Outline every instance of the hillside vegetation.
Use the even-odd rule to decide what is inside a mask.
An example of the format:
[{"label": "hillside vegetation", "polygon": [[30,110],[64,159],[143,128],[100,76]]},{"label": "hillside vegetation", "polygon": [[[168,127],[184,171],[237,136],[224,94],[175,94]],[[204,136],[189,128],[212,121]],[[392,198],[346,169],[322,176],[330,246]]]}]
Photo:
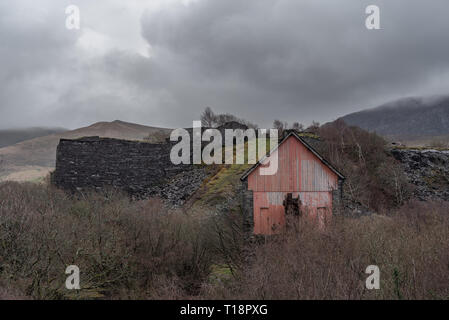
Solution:
[{"label": "hillside vegetation", "polygon": [[413,187],[408,181],[403,169],[400,164],[392,155],[387,147],[387,141],[378,135],[353,126],[348,126],[343,121],[339,120],[323,126],[318,129],[322,142],[316,146],[320,153],[343,173],[346,178],[344,186],[345,197],[351,202],[359,203],[365,208],[384,213],[403,204],[411,197]]},{"label": "hillside vegetation", "polygon": [[[289,232],[279,237],[268,239],[262,244],[244,245],[238,209],[226,216],[218,216],[196,212],[187,213],[165,209],[157,199],[133,202],[126,196],[112,192],[84,195],[80,198],[73,198],[49,186],[8,182],[0,184],[0,298],[77,299],[176,299],[181,298],[222,299],[425,299],[449,299],[449,275],[449,217],[447,203],[411,203],[385,216],[374,215],[360,219],[338,217],[323,231],[304,220],[290,222]],[[373,263],[381,268],[381,290],[370,291],[365,288],[365,268]],[[81,270],[81,291],[65,290],[65,268],[74,263]]]}]

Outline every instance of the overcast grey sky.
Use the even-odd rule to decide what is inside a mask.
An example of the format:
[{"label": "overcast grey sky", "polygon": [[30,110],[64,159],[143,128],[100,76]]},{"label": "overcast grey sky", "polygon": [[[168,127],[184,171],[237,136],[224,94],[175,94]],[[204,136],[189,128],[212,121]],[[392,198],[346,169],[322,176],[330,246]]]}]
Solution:
[{"label": "overcast grey sky", "polygon": [[[264,126],[271,124],[274,118],[305,123],[315,120],[326,122],[348,113],[375,106],[401,97],[441,94],[449,94],[449,0],[344,0],[120,0],[1,0],[0,8],[0,128],[35,126],[59,126],[74,128],[100,121],[121,120],[165,127],[189,126],[207,105],[217,112],[230,112]],[[379,5],[381,12],[381,30],[367,30],[365,26],[365,9],[370,4]],[[80,7],[81,30],[67,30],[65,9],[70,3]]]}]

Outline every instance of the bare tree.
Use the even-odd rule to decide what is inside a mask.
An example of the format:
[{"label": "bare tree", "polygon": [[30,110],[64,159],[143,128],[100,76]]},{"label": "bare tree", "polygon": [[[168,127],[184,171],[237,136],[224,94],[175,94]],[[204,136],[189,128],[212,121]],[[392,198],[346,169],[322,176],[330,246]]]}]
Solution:
[{"label": "bare tree", "polygon": [[201,118],[202,126],[212,128],[221,126],[229,122],[233,122],[234,121],[247,126],[247,127],[257,129],[257,125],[248,121],[244,119],[239,118],[232,114],[228,113],[220,114],[216,114],[212,111],[210,107],[208,107],[202,112]]},{"label": "bare tree", "polygon": [[217,126],[219,126],[223,125],[228,122],[234,121],[238,122],[242,122],[235,116],[231,114],[227,113],[225,114],[220,114],[216,116],[216,120]]},{"label": "bare tree", "polygon": [[278,130],[278,134],[280,138],[283,137],[284,131],[288,129],[288,123],[284,121],[284,122],[277,119],[273,121],[273,128]]},{"label": "bare tree", "polygon": [[213,127],[216,125],[217,117],[214,113],[210,107],[206,107],[201,116],[201,118],[202,126],[207,127]]},{"label": "bare tree", "polygon": [[284,122],[281,121],[277,119],[273,121],[273,127],[274,129],[278,129],[279,131],[283,131],[284,129]]},{"label": "bare tree", "polygon": [[303,124],[298,123],[300,122],[294,122],[292,125],[291,129],[295,130],[296,131],[304,131],[304,128]]}]

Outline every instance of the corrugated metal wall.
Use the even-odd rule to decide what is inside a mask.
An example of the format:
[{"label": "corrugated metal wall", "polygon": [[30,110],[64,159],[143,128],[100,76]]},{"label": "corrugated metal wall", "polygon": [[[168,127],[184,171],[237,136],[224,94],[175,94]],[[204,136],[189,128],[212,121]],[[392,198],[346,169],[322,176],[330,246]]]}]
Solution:
[{"label": "corrugated metal wall", "polygon": [[338,187],[338,176],[325,165],[295,137],[291,136],[278,147],[278,170],[275,175],[267,176],[260,175],[260,166],[248,176],[248,189],[254,191],[254,233],[259,234],[272,234],[281,231],[285,225],[283,201],[287,193],[292,193],[294,197],[300,197],[303,206],[302,210],[309,216],[316,219],[321,224],[328,219],[332,209],[332,191]]},{"label": "corrugated metal wall", "polygon": [[278,148],[278,172],[274,175],[260,175],[260,166],[248,176],[248,185],[250,190],[257,191],[276,191],[280,192],[309,191],[330,191],[337,188],[337,183],[338,179],[335,173],[325,165],[295,137],[291,136]]},{"label": "corrugated metal wall", "polygon": [[[254,233],[259,234],[272,234],[282,230],[285,224],[285,218],[283,202],[285,195],[289,192],[254,192]],[[332,208],[332,192],[292,192],[294,198],[299,197],[301,201],[302,205],[301,209],[304,214],[312,219],[323,221],[329,221]],[[318,217],[318,212],[325,215],[325,216]]]}]

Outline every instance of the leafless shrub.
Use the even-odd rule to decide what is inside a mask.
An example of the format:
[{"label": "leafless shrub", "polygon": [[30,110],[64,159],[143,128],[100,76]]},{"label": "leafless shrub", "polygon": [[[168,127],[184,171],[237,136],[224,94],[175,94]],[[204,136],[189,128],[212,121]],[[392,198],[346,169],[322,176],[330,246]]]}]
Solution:
[{"label": "leafless shrub", "polygon": [[291,127],[291,129],[292,129],[299,132],[300,131],[304,131],[304,127],[302,123],[301,125],[299,122],[294,122]]},{"label": "leafless shrub", "polygon": [[201,121],[203,126],[208,127],[214,127],[216,124],[217,117],[210,107],[206,107],[206,108],[201,115]]},{"label": "leafless shrub", "polygon": [[[353,219],[341,217],[334,219],[325,230],[320,230],[310,221],[305,219],[289,223],[293,225],[285,234],[267,239],[265,244],[253,247],[255,257],[251,264],[241,271],[231,284],[204,288],[208,297],[224,299],[236,298],[241,299],[447,299],[449,295],[449,275],[447,271],[449,263],[449,215],[447,204],[431,203],[410,203],[399,210],[397,214],[390,217],[376,215],[359,219]],[[378,265],[381,272],[381,290],[368,290],[365,286],[365,281],[368,275],[364,273],[367,265]]]},{"label": "leafless shrub", "polygon": [[168,210],[156,199],[131,203],[126,196],[111,191],[101,194],[90,194],[80,199],[76,199],[50,187],[28,184],[6,183],[0,185],[0,279],[8,279],[8,283],[14,283],[29,296],[36,298],[63,298],[72,297],[72,293],[65,289],[65,267],[74,264],[80,268],[82,289],[76,297],[90,298],[107,297],[111,298],[144,297],[149,298],[163,295],[160,290],[175,285],[180,286],[177,290],[185,295],[194,294],[208,273],[210,262],[208,243],[199,231],[202,227],[201,222],[180,212]]},{"label": "leafless shrub", "polygon": [[342,121],[337,121],[321,127],[319,131],[322,141],[319,152],[333,164],[339,168],[347,178],[345,182],[345,192],[351,199],[379,212],[387,210],[402,205],[411,197],[412,187],[408,182],[401,167],[393,157],[389,155],[386,148],[387,142],[379,136],[356,127],[349,127]]},{"label": "leafless shrub", "polygon": [[221,114],[215,114],[210,107],[206,107],[206,108],[201,115],[201,122],[204,127],[215,128],[226,124],[226,123],[235,121],[245,125],[250,128],[256,129],[257,125],[244,119],[239,118],[234,115],[229,113]]},{"label": "leafless shrub", "polygon": [[[277,119],[273,121],[273,125],[272,126],[273,128],[278,130],[279,136],[281,137],[283,136],[285,131],[289,130],[293,130],[297,132],[300,132],[304,131],[304,125],[298,122],[293,122],[291,126],[287,121],[282,121]],[[319,128],[319,123],[314,122],[314,124],[318,125]],[[310,126],[309,129],[311,128]],[[310,133],[312,132],[311,130]]]},{"label": "leafless shrub", "polygon": [[[159,199],[132,202],[125,196],[111,190],[75,198],[45,185],[9,183],[0,184],[0,298],[75,299],[177,299],[194,297],[204,299],[443,299],[449,298],[449,212],[447,203],[410,202],[386,216],[375,215],[358,219],[335,216],[325,229],[317,228],[315,223],[306,219],[289,220],[286,233],[251,244],[246,243],[241,227],[243,218],[237,209],[227,215],[210,217],[202,213],[190,215],[166,208]],[[73,263],[81,269],[81,291],[75,292],[65,289],[65,268]],[[372,291],[365,288],[366,267],[373,264],[379,266],[381,271],[381,289]],[[211,277],[211,269],[221,265],[226,278]]]}]

